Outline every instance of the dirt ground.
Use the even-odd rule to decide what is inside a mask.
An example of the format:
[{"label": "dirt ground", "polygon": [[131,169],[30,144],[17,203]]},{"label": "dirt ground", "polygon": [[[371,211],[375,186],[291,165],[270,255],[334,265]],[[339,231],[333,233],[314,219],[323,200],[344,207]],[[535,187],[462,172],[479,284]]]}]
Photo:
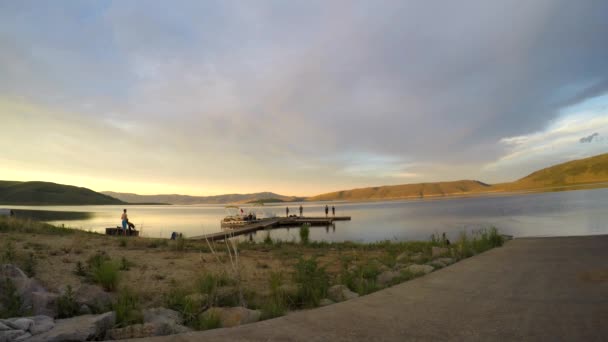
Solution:
[{"label": "dirt ground", "polygon": [[[116,237],[80,232],[62,235],[9,232],[0,234],[0,251],[4,254],[9,243],[14,249],[19,261],[31,257],[35,261],[34,275],[49,291],[61,292],[69,285],[76,290],[86,279],[75,272],[79,261],[85,268],[88,259],[97,254],[103,253],[119,263],[124,259],[128,261],[129,269],[120,271],[118,290],[127,288],[139,294],[144,307],[163,306],[163,294],[175,286],[189,286],[206,273],[219,274],[232,271],[229,255],[224,241],[213,244],[216,253],[211,253],[207,241],[193,241],[187,240],[180,246],[179,242],[164,240],[133,237]],[[356,248],[312,247],[290,244],[277,245],[273,244],[241,244],[238,248],[238,259],[243,288],[263,296],[269,292],[269,280],[271,272],[282,272],[287,283],[291,282],[290,275],[293,271],[293,265],[302,257],[308,258],[315,257],[320,265],[324,267],[331,278],[335,279],[347,262],[366,262],[372,259],[381,259],[387,252],[380,250],[364,250]]]}]

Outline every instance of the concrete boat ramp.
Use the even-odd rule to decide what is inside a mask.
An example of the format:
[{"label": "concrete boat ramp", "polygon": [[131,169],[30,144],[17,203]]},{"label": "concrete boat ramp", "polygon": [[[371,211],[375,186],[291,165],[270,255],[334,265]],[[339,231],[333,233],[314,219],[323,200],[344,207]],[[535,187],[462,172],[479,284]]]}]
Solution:
[{"label": "concrete boat ramp", "polygon": [[216,241],[217,240],[223,240],[229,238],[254,232],[260,230],[284,226],[300,226],[304,224],[308,224],[312,226],[327,226],[332,224],[336,221],[347,221],[351,220],[351,216],[310,217],[292,216],[290,217],[281,217],[264,219],[240,228],[232,229],[227,229],[221,232],[191,237],[188,239]]},{"label": "concrete boat ramp", "polygon": [[599,236],[513,239],[505,245],[418,278],[366,296],[316,309],[297,312],[278,318],[233,328],[204,331],[147,339],[152,341],[375,341],[608,341],[608,234]]}]

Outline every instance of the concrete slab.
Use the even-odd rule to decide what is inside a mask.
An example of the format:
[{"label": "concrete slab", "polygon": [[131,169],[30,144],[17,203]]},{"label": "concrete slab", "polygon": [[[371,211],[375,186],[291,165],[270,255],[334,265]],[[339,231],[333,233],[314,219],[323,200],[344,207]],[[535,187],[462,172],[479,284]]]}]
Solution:
[{"label": "concrete slab", "polygon": [[433,340],[484,341],[498,340],[591,341],[608,341],[608,235],[600,236],[514,239],[503,246],[419,278],[367,296],[317,309],[293,313],[284,317],[229,329],[221,329],[156,338],[151,341],[384,341]]}]

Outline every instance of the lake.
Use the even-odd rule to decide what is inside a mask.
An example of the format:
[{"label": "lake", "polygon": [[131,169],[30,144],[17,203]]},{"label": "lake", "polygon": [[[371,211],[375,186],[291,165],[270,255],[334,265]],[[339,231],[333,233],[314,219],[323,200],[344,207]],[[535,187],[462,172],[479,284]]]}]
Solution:
[{"label": "lake", "polygon": [[[608,189],[525,194],[504,196],[444,199],[346,203],[342,202],[329,203],[336,206],[336,216],[352,216],[352,221],[340,221],[329,227],[311,227],[310,236],[311,240],[371,242],[389,240],[427,240],[431,234],[444,232],[454,241],[462,230],[470,231],[495,225],[501,233],[518,237],[608,234]],[[220,220],[228,214],[224,205],[169,206],[130,205],[126,207],[131,221],[142,231],[142,236],[168,238],[172,231],[182,232],[186,236],[193,236],[220,231]],[[93,213],[85,218],[56,220],[49,223],[104,233],[105,228],[119,225],[123,206],[2,206],[17,209],[27,209]],[[260,231],[248,238],[261,241],[269,234],[273,239],[298,240],[299,229],[295,227]],[[305,216],[323,216],[325,203],[315,202],[302,203]],[[266,215],[285,215],[285,203],[255,208],[258,212],[264,211]],[[289,203],[291,212],[295,214],[300,203]]]}]

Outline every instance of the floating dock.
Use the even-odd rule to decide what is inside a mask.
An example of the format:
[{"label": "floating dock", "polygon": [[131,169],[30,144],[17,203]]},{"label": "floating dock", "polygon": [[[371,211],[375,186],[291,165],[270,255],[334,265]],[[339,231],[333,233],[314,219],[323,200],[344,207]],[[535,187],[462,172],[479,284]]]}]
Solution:
[{"label": "floating dock", "polygon": [[308,224],[312,226],[329,226],[335,221],[351,221],[351,216],[309,217],[302,217],[290,216],[292,217],[272,218],[264,219],[254,223],[233,229],[226,229],[220,232],[197,236],[191,237],[188,239],[199,240],[207,240],[212,241],[221,240],[262,230],[270,228],[283,227],[289,227],[300,226],[304,224]]}]

